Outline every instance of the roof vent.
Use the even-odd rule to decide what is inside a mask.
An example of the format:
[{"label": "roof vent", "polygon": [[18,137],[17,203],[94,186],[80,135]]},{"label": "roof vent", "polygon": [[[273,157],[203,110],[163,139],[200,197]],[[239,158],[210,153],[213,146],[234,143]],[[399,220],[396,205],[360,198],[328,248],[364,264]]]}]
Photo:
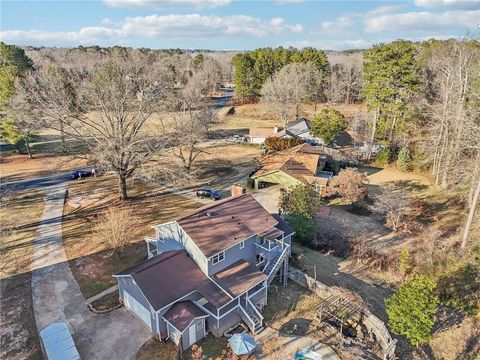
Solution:
[{"label": "roof vent", "polygon": [[212,217],[213,215],[214,214],[210,211],[209,211],[206,213],[207,217]]}]

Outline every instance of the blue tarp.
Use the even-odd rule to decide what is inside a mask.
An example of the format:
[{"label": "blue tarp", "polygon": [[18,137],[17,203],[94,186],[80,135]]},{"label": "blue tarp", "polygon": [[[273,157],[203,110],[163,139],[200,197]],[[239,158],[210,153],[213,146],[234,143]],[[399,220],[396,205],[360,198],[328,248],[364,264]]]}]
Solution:
[{"label": "blue tarp", "polygon": [[75,360],[80,359],[77,349],[66,323],[64,321],[50,324],[40,331],[40,338],[42,346],[46,359],[51,360]]},{"label": "blue tarp", "polygon": [[256,347],[256,343],[253,337],[245,333],[241,333],[234,335],[228,340],[233,352],[238,355],[250,354]]}]

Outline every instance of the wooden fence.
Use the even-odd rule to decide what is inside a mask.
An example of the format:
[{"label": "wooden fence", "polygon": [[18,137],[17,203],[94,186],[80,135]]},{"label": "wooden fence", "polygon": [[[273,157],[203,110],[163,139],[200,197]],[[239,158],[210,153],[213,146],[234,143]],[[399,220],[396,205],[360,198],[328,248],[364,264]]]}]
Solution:
[{"label": "wooden fence", "polygon": [[[366,308],[365,307],[362,311],[361,321],[365,326],[369,332],[374,334],[377,341],[381,346],[383,350],[385,360],[392,358],[394,354],[397,340],[392,338],[388,330],[383,322]],[[318,281],[301,271],[291,266],[289,268],[289,279],[290,279],[301,286],[309,289],[322,298],[327,298],[333,295],[341,296],[346,293],[343,289],[336,287],[330,287]]]}]

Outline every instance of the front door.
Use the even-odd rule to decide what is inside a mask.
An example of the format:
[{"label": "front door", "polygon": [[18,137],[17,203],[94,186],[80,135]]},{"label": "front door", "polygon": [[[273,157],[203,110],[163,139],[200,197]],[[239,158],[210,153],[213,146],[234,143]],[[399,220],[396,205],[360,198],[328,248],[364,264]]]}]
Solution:
[{"label": "front door", "polygon": [[189,347],[193,345],[196,341],[196,326],[195,321],[189,328]]}]

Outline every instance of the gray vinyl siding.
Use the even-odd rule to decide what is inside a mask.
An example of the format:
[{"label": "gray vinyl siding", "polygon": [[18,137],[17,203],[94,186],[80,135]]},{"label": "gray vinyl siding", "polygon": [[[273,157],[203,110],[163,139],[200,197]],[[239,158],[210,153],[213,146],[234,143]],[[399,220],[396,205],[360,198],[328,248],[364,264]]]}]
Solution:
[{"label": "gray vinyl siding", "polygon": [[242,322],[239,312],[238,308],[235,309],[218,320],[218,327],[217,324],[217,319],[210,317],[207,318],[207,328],[214,336],[218,337],[223,336],[224,332],[234,325]]},{"label": "gray vinyl siding", "polygon": [[150,324],[152,331],[154,334],[158,333],[158,325],[156,321],[156,315],[152,308],[150,304],[141,291],[130,276],[120,276],[122,277],[117,277],[119,289],[119,296],[123,303],[124,300],[124,292],[128,292],[130,296],[131,296],[150,312],[150,319],[151,323]]},{"label": "gray vinyl siding", "polygon": [[256,234],[244,240],[245,241],[245,245],[243,249],[240,249],[240,243],[236,244],[225,251],[225,256],[224,260],[214,265],[212,263],[212,257],[208,261],[208,275],[211,276],[220,271],[240,260],[243,259],[249,262],[255,266],[256,256],[256,248],[255,244],[256,240]]},{"label": "gray vinyl siding", "polygon": [[[155,227],[159,240],[163,239],[163,243],[168,245],[169,249],[173,246],[171,244],[173,240],[180,244],[178,248],[185,248],[190,256],[204,273],[207,274],[206,262],[206,258],[203,254],[194,243],[188,235],[177,222],[173,222],[161,225]],[[157,246],[160,250],[162,247],[162,241],[157,241]]]},{"label": "gray vinyl siding", "polygon": [[205,323],[205,318],[199,318],[192,322],[192,324],[188,327],[182,333],[170,324],[168,322],[168,332],[171,340],[177,345],[181,342],[183,351],[184,350],[188,349],[190,345],[190,337],[189,328],[193,326],[196,328],[196,338],[194,343],[198,342],[206,336]]},{"label": "gray vinyl siding", "polygon": [[[183,350],[186,350],[189,346],[190,339],[189,338],[190,332],[189,334],[189,329],[191,326],[195,326],[197,331],[196,332],[196,338],[195,342],[197,342],[204,338],[206,336],[205,327],[205,318],[199,318],[201,319],[196,319],[189,327],[185,329],[182,335],[182,346]],[[199,328],[198,326],[200,326],[200,330]]]},{"label": "gray vinyl siding", "polygon": [[[158,317],[159,327],[162,332],[165,333],[167,332],[167,323],[162,316],[176,303],[173,303],[163,308],[158,311]],[[175,302],[182,301],[194,300],[198,300],[202,297],[199,293],[195,292],[191,294],[175,301]]]}]

